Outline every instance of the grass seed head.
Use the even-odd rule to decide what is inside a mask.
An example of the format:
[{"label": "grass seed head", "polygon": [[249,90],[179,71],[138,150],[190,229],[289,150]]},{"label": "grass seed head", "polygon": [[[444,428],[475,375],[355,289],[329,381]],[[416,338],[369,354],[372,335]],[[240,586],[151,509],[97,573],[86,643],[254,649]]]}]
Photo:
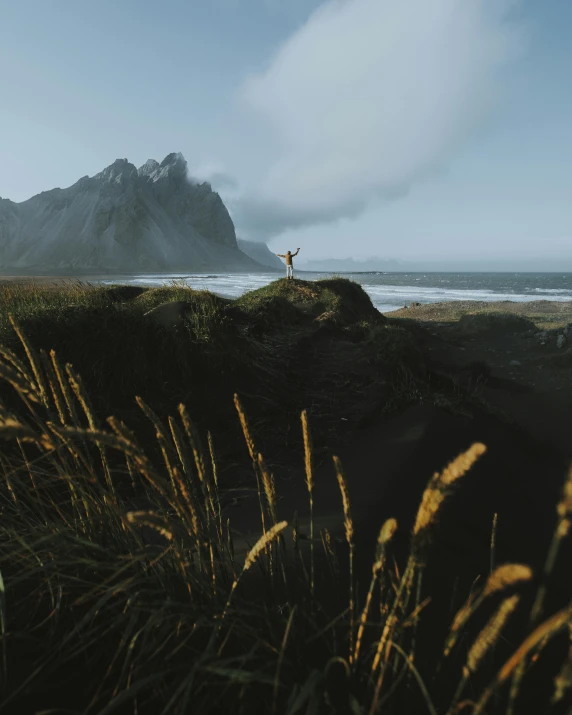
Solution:
[{"label": "grass seed head", "polygon": [[520,564],[505,564],[498,567],[489,577],[484,588],[483,597],[487,597],[494,593],[520,582],[530,580],[533,575],[532,569],[528,566]]},{"label": "grass seed head", "polygon": [[427,539],[422,537],[427,535],[427,530],[436,522],[438,513],[443,503],[449,495],[452,487],[470,469],[480,456],[486,452],[486,446],[480,443],[474,443],[467,451],[461,454],[446,467],[443,472],[434,474],[423,494],[413,530],[414,544],[414,550],[419,553],[420,547],[427,544]]},{"label": "grass seed head", "polygon": [[286,521],[283,521],[276,524],[265,533],[248,553],[245,560],[243,571],[247,571],[255,562],[258,557],[265,549],[267,545],[275,539],[277,535],[285,529],[288,525]]},{"label": "grass seed head", "polygon": [[498,639],[502,630],[508,619],[517,606],[520,598],[517,594],[504,600],[500,606],[482,630],[470,650],[467,659],[467,668],[470,673],[474,673],[477,669],[480,663],[486,654]]},{"label": "grass seed head", "polygon": [[349,492],[339,457],[335,456],[333,458],[342,499],[344,518],[344,528],[347,542],[351,546],[353,542],[354,530],[350,507]]},{"label": "grass seed head", "polygon": [[561,519],[572,516],[572,465],[570,465],[565,483],[563,488],[562,497],[557,506],[557,510],[558,514]]}]

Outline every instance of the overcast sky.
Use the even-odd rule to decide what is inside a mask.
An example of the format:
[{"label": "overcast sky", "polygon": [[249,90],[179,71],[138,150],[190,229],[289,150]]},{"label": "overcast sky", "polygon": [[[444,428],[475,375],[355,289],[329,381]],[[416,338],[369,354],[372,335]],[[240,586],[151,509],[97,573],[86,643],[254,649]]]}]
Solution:
[{"label": "overcast sky", "polygon": [[572,258],[572,0],[162,0],[99,0],[89,3],[61,0],[0,0],[0,74],[0,196],[19,201],[56,186],[65,187],[125,156],[136,165],[181,150],[194,177],[209,180],[225,199],[240,236],[268,242],[274,250],[303,247],[300,257],[479,258]]}]

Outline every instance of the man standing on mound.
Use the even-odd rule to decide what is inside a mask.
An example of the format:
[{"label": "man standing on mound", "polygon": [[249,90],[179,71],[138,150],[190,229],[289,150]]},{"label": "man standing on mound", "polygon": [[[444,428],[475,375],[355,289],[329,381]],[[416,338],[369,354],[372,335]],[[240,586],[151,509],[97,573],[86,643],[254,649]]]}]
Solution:
[{"label": "man standing on mound", "polygon": [[293,274],[293,263],[292,261],[293,257],[297,256],[299,252],[300,248],[297,248],[296,252],[292,254],[290,250],[285,254],[276,254],[278,257],[285,258],[286,262],[286,267],[287,271],[286,275],[287,279],[293,279],[294,275]]}]

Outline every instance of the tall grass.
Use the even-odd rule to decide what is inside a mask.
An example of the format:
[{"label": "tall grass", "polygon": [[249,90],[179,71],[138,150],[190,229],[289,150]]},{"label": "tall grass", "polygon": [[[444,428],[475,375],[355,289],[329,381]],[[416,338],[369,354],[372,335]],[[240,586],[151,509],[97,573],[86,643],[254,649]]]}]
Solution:
[{"label": "tall grass", "polygon": [[[414,524],[408,560],[400,564],[392,546],[399,525],[391,518],[380,529],[369,587],[362,598],[353,571],[355,546],[351,504],[351,478],[336,458],[332,475],[341,492],[340,520],[343,524],[349,559],[326,530],[315,536],[311,425],[307,414],[301,414],[300,434],[311,512],[310,549],[298,539],[295,523],[279,519],[277,487],[254,440],[244,406],[238,396],[234,403],[252,463],[260,510],[260,532],[254,543],[244,543],[223,511],[214,442],[208,439],[208,458],[191,415],[182,403],[165,421],[139,396],[137,406],[155,434],[155,445],[144,441],[120,419],[96,416],[83,381],[70,364],[62,366],[57,354],[38,353],[15,318],[11,322],[27,358],[21,359],[10,349],[0,350],[0,377],[18,399],[0,407],[1,468],[0,601],[2,704],[6,712],[65,711],[95,713],[309,713],[501,713],[506,706],[507,684],[522,663],[545,650],[547,642],[572,622],[570,607],[541,620],[545,585],[570,516],[569,480],[558,508],[560,521],[535,604],[533,621],[506,645],[502,638],[521,602],[521,590],[534,576],[525,564],[500,564],[453,618],[436,660],[423,658],[421,636],[428,599],[423,580],[441,507],[486,448],[476,443],[428,481]],[[555,699],[566,687],[566,670],[556,680]],[[490,654],[496,649],[503,655],[500,667]],[[527,668],[518,682],[526,684]]]}]

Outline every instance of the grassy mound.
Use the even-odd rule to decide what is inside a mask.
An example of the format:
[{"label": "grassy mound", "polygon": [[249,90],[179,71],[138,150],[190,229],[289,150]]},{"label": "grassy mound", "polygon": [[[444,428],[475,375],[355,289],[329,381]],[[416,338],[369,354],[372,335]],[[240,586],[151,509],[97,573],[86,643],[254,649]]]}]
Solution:
[{"label": "grassy mound", "polygon": [[[112,413],[125,419],[137,412],[134,400],[136,394],[145,394],[160,413],[172,411],[181,399],[200,404],[208,410],[210,395],[228,400],[241,387],[256,375],[262,351],[242,333],[225,311],[227,302],[209,293],[199,293],[186,288],[172,288],[138,291],[72,285],[59,290],[39,287],[27,294],[4,295],[0,341],[24,356],[8,317],[11,313],[35,350],[48,356],[53,349],[61,360],[72,365],[82,377],[92,398],[94,411],[101,420]],[[145,316],[150,309],[166,301],[184,299],[193,309],[180,329],[166,331]]]},{"label": "grassy mound", "polygon": [[[45,362],[52,350],[82,377],[99,421],[112,414],[143,428],[144,422],[135,403],[134,395],[144,395],[158,415],[172,414],[181,400],[187,404],[201,430],[211,429],[230,450],[239,440],[233,420],[232,399],[237,391],[255,406],[263,430],[265,424],[281,424],[284,429],[268,429],[267,439],[286,447],[289,439],[286,426],[307,405],[315,418],[318,449],[334,436],[342,417],[354,419],[366,399],[381,399],[388,407],[404,401],[411,385],[410,372],[419,370],[423,362],[408,331],[390,324],[375,309],[361,286],[340,278],[315,282],[278,280],[235,301],[180,285],[146,289],[127,286],[100,287],[71,282],[60,286],[9,286],[0,288],[0,341],[24,358],[24,352],[7,316],[11,315]],[[173,300],[184,303],[187,309],[179,325],[167,328],[157,324],[145,313]],[[9,400],[5,387],[2,394]]]},{"label": "grassy mound", "polygon": [[287,324],[299,324],[309,318],[317,319],[327,314],[328,318],[341,325],[346,325],[362,321],[376,323],[386,322],[384,318],[373,306],[369,297],[359,285],[347,279],[325,279],[313,282],[282,279],[274,282],[264,287],[246,294],[237,300],[237,305],[251,315],[270,321],[275,320],[278,326],[282,320]]}]

